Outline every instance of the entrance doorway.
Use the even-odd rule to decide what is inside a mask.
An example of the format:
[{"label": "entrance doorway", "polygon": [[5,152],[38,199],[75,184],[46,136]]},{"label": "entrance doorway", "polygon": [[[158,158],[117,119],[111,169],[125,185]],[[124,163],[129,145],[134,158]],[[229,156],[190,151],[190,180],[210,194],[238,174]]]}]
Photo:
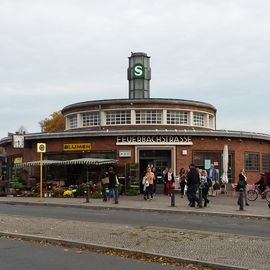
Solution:
[{"label": "entrance doorway", "polygon": [[[162,174],[163,170],[167,167],[172,167],[173,162],[172,149],[168,150],[150,149],[139,149],[138,153],[140,172],[140,179],[142,179],[145,174],[146,170],[148,167],[153,168],[155,168],[155,172],[156,176],[160,180],[155,183],[155,189],[157,193],[163,193],[163,187],[164,185],[162,181]],[[141,193],[142,191],[143,187],[141,183],[140,187]]]},{"label": "entrance doorway", "polygon": [[156,170],[164,170],[164,168],[173,166],[172,165],[171,156],[171,150],[162,150],[149,149],[145,150],[140,150],[139,153],[140,174],[142,178],[145,173],[147,167],[156,168]]}]

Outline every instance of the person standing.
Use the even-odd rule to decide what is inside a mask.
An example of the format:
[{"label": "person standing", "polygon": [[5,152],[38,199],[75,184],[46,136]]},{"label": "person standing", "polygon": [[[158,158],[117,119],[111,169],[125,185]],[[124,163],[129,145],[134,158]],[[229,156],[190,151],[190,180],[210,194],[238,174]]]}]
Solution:
[{"label": "person standing", "polygon": [[193,163],[191,163],[189,167],[189,170],[187,174],[187,195],[189,202],[189,206],[191,207],[195,207],[195,203],[197,202],[198,204],[199,200],[198,197],[196,195],[197,190],[200,183],[200,176],[198,171]]},{"label": "person standing", "polygon": [[147,200],[149,199],[149,193],[150,195],[150,199],[153,199],[154,183],[155,176],[150,167],[148,167],[145,175],[143,180],[144,188],[144,199]]},{"label": "person standing", "polygon": [[246,206],[250,206],[249,205],[247,201],[247,177],[245,173],[245,171],[243,168],[240,172],[239,176],[239,180],[238,184],[240,188],[243,188],[243,192],[245,203]]},{"label": "person standing", "polygon": [[165,175],[165,194],[169,196],[173,195],[172,194],[172,189],[174,181],[175,181],[174,176],[174,175],[171,168],[170,167]]},{"label": "person standing", "polygon": [[220,183],[217,183],[218,179],[218,173],[214,166],[213,162],[210,166],[210,167],[207,172],[208,173],[208,177],[211,179],[212,183],[211,192],[212,196],[214,196],[214,190],[216,191],[215,187],[216,189],[216,186]]},{"label": "person standing", "polygon": [[107,191],[109,188],[109,177],[108,172],[106,172],[102,175],[101,180],[102,193],[103,201],[106,202],[108,198],[107,199],[108,195]]}]

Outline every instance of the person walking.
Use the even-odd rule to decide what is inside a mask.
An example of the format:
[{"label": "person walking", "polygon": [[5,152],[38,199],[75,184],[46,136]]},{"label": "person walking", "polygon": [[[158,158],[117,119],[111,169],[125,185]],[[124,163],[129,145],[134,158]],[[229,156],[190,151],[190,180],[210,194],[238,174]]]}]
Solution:
[{"label": "person walking", "polygon": [[[239,178],[238,186],[239,192],[241,188],[243,188],[243,192],[245,203],[246,206],[250,206],[249,205],[247,201],[247,177],[245,173],[245,170],[243,169],[240,171]],[[239,205],[239,200],[238,203]]]},{"label": "person walking", "polygon": [[[208,177],[210,178],[212,182],[212,186],[210,190],[213,197],[217,195],[217,191],[216,190],[218,189],[216,189],[219,184],[218,181],[218,172],[215,168],[214,164],[212,162],[210,166],[210,167],[207,172],[208,173]],[[215,191],[215,195],[214,195],[214,191]]]},{"label": "person walking", "polygon": [[115,198],[113,199],[118,200],[118,198],[116,198],[116,188],[118,188],[119,182],[118,183],[118,178],[114,171],[113,167],[109,167],[108,171],[109,183],[109,198]]},{"label": "person walking", "polygon": [[186,173],[184,168],[181,168],[179,173],[180,185],[180,193],[182,198],[183,198],[185,190],[186,182]]},{"label": "person walking", "polygon": [[189,206],[191,207],[195,207],[195,203],[197,202],[198,204],[199,200],[198,197],[196,195],[197,190],[200,183],[200,176],[198,171],[193,163],[191,163],[189,167],[189,170],[187,174],[187,195],[189,202]]},{"label": "person walking", "polygon": [[210,202],[208,198],[208,194],[210,183],[211,182],[212,184],[212,180],[207,176],[207,172],[206,170],[202,170],[200,180],[200,186],[202,189],[202,197],[204,201],[204,207],[207,207],[207,204]]},{"label": "person walking", "polygon": [[171,168],[170,167],[165,175],[165,194],[169,196],[173,195],[172,194],[172,189],[174,181],[175,181],[174,176],[174,175]]}]

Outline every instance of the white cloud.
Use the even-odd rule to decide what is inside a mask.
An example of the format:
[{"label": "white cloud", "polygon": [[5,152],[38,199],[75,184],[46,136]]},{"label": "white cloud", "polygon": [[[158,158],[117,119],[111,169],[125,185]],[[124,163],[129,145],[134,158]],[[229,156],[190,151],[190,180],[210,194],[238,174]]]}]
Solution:
[{"label": "white cloud", "polygon": [[[127,59],[131,51],[143,51],[150,55],[152,69],[151,96],[156,97],[193,99],[212,103],[218,110],[217,128],[251,130],[265,132],[265,120],[270,111],[266,103],[270,95],[268,90],[269,76],[270,19],[268,14],[270,3],[265,0],[254,1],[250,0],[206,0],[130,1],[118,0],[112,1],[76,0],[1,0],[0,5],[0,88],[2,104],[0,111],[0,116],[4,123],[0,132],[1,137],[23,125],[31,132],[40,130],[38,122],[52,113],[71,103],[94,99],[115,98],[126,98],[128,94],[128,86],[126,77]],[[247,115],[253,115],[251,126]]]}]

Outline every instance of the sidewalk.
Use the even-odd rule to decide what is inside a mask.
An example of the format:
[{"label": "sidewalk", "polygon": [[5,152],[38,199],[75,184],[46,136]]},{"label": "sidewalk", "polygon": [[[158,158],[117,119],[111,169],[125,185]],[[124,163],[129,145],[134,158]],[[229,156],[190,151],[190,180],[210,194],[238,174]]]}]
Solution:
[{"label": "sidewalk", "polygon": [[164,195],[156,195],[153,200],[145,201],[142,196],[119,196],[119,204],[115,204],[113,200],[107,202],[103,202],[102,199],[90,199],[89,203],[85,202],[85,198],[43,198],[41,203],[39,198],[35,197],[0,197],[0,203],[38,204],[39,205],[43,204],[50,205],[54,205],[66,207],[103,208],[114,208],[146,211],[161,211],[174,212],[197,213],[202,213],[212,215],[221,215],[238,216],[270,219],[270,210],[267,201],[259,198],[254,202],[249,202],[249,206],[244,206],[244,211],[240,211],[237,202],[237,197],[220,194],[215,197],[209,197],[210,203],[208,207],[204,208],[190,208],[186,197],[181,198],[179,194],[176,194],[175,199],[175,207],[171,207],[171,198]]}]

